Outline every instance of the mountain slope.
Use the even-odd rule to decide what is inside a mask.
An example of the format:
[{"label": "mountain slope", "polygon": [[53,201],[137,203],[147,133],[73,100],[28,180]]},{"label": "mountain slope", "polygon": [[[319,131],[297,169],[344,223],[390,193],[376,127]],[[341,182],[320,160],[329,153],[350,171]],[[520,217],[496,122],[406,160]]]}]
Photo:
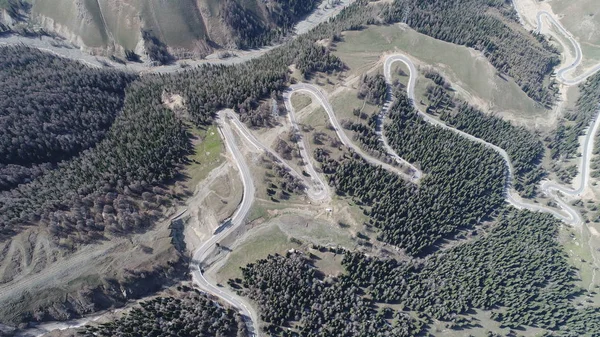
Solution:
[{"label": "mountain slope", "polygon": [[143,47],[141,30],[149,30],[161,41],[167,45],[175,56],[200,55],[206,55],[216,47],[255,47],[267,44],[290,32],[295,22],[315,9],[320,0],[299,1],[295,0],[181,0],[175,1],[161,0],[34,0],[31,10],[31,19],[46,29],[60,34],[93,52],[104,54],[121,53],[125,50],[134,50],[141,54]]}]

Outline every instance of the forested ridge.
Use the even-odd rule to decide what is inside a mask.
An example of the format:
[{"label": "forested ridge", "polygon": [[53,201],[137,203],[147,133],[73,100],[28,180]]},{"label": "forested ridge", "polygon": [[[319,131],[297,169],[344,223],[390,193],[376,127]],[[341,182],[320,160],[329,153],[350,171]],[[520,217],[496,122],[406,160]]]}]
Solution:
[{"label": "forested ridge", "polygon": [[[260,99],[268,97],[283,90],[289,80],[289,64],[297,64],[305,76],[309,76],[315,72],[330,72],[342,70],[344,66],[340,59],[334,56],[327,48],[317,45],[311,37],[303,36],[278,48],[263,56],[243,63],[229,66],[219,65],[207,65],[194,69],[166,76],[162,75],[154,77],[149,81],[163,87],[165,91],[182,95],[191,119],[196,125],[203,126],[212,123],[215,113],[222,108],[233,108],[240,114],[242,119],[253,119],[252,113],[257,111]],[[200,81],[197,79],[211,79]]]},{"label": "forested ridge", "polygon": [[52,234],[58,237],[69,237],[78,242],[86,242],[105,233],[128,233],[149,225],[149,220],[155,218],[156,212],[149,212],[166,201],[161,195],[167,194],[157,185],[177,175],[177,166],[185,161],[185,156],[192,148],[182,121],[176,118],[171,111],[163,107],[160,98],[160,86],[135,83],[128,88],[123,109],[102,141],[72,160],[59,163],[57,168],[46,172],[29,183],[23,184],[0,194],[0,232],[3,238],[21,229],[23,225],[32,224],[40,221],[48,226]]},{"label": "forested ridge", "polygon": [[27,182],[58,162],[68,159],[93,146],[99,141],[103,139],[122,107],[125,95],[125,89],[137,76],[121,72],[93,69],[77,62],[66,60],[28,47],[3,47],[0,53],[0,83],[0,127],[3,131],[0,135],[0,190],[6,190],[22,183]]},{"label": "forested ridge", "polygon": [[[339,277],[323,276],[305,255],[290,252],[285,256],[271,256],[243,267],[243,279],[229,282],[235,288],[242,287],[242,293],[257,301],[263,319],[269,323],[266,329],[272,335],[295,336],[328,336],[327,329],[350,336],[416,336],[435,319],[446,321],[451,328],[459,330],[479,325],[478,321],[468,317],[474,308],[492,311],[493,319],[512,329],[518,330],[524,326],[538,327],[550,330],[553,336],[595,336],[600,333],[600,310],[591,306],[576,307],[571,300],[585,291],[574,286],[575,276],[564,252],[556,241],[559,222],[550,215],[521,211],[505,211],[498,219],[492,230],[485,236],[432,255],[420,262],[402,262],[390,258],[384,259],[346,251],[342,262],[346,272]],[[383,317],[401,317],[394,326],[379,319]],[[345,324],[337,324],[342,315],[352,315]],[[409,312],[421,316],[422,320],[410,319]],[[329,292],[336,293],[327,302],[323,300]],[[381,304],[394,304],[395,311]],[[375,302],[380,309],[376,312],[372,309]],[[313,324],[315,318],[320,318],[320,324]],[[375,325],[376,329],[369,331]]]},{"label": "forested ridge", "polygon": [[243,7],[238,1],[232,0],[224,0],[221,5],[222,16],[225,23],[233,30],[235,43],[238,48],[254,48],[270,44],[281,39],[290,33],[299,19],[307,15],[316,9],[321,0],[276,0],[266,1],[269,20],[272,24],[268,22],[264,22],[251,10]]},{"label": "forested ridge", "polygon": [[554,103],[557,90],[554,80],[547,79],[554,67],[560,63],[558,52],[540,35],[533,37],[518,24],[514,10],[509,2],[502,0],[481,1],[477,0],[395,0],[389,7],[385,8],[382,15],[385,22],[403,22],[419,32],[442,40],[470,47],[483,52],[494,67],[499,71],[512,77],[527,95],[548,107]]},{"label": "forested ridge", "polygon": [[101,324],[97,326],[87,326],[78,335],[83,336],[124,337],[142,336],[147,337],[175,336],[186,337],[242,337],[247,336],[246,326],[241,317],[235,310],[223,306],[208,296],[186,286],[179,286],[180,291],[170,296],[163,296],[142,302],[121,318],[111,322]]},{"label": "forested ridge", "polygon": [[515,170],[515,174],[514,187],[526,197],[535,196],[536,186],[544,175],[543,169],[539,166],[544,154],[544,147],[540,140],[535,137],[535,135],[523,127],[517,127],[499,117],[488,115],[467,104],[463,103],[455,113],[442,114],[440,118],[448,123],[449,125],[497,146],[505,150],[509,156]]},{"label": "forested ridge", "polygon": [[426,91],[426,97],[428,101],[427,113],[434,114],[451,126],[497,146],[505,150],[509,156],[515,171],[514,188],[527,198],[535,195],[538,183],[545,174],[540,165],[544,155],[544,146],[540,139],[532,132],[523,127],[518,127],[499,117],[485,113],[450,94],[451,86],[439,73],[427,69],[424,76],[433,80],[435,84],[429,85]]},{"label": "forested ridge", "polygon": [[243,268],[243,280],[230,280],[230,284],[258,303],[261,319],[267,323],[264,330],[273,336],[308,337],[348,336],[381,337],[388,336],[395,337],[404,337],[415,336],[421,332],[423,324],[406,314],[397,312],[391,309],[377,309],[372,301],[362,295],[362,290],[345,277],[339,279],[320,274],[314,267],[311,258],[299,252],[289,252],[286,256],[274,255],[258,261]]},{"label": "forested ridge", "polygon": [[507,169],[503,160],[497,153],[481,144],[470,141],[455,133],[429,124],[419,117],[406,95],[399,93],[389,112],[391,122],[386,131],[390,144],[400,156],[422,168],[426,175],[417,186],[405,182],[395,174],[368,164],[357,156],[351,156],[338,162],[319,153],[315,156],[322,164],[323,171],[329,175],[330,184],[335,187],[338,194],[346,195],[366,206],[365,212],[370,218],[369,223],[381,230],[377,238],[405,249],[410,255],[418,255],[433,247],[440,239],[453,234],[460,229],[473,227],[489,216],[503,203]]},{"label": "forested ridge", "polygon": [[[122,111],[112,125],[102,141],[72,160],[60,162],[56,170],[37,169],[37,178],[30,182],[20,178],[24,183],[0,194],[0,233],[4,239],[27,226],[42,221],[55,237],[69,237],[73,242],[85,243],[108,234],[127,233],[145,228],[161,215],[160,208],[170,203],[173,193],[159,185],[177,176],[191,148],[185,122],[163,106],[161,100],[162,92],[182,94],[190,120],[201,128],[213,122],[214,113],[223,108],[234,108],[244,116],[257,111],[259,100],[283,88],[288,79],[288,65],[294,62],[304,62],[307,76],[312,71],[333,71],[342,66],[341,62],[321,46],[317,46],[309,39],[299,39],[264,57],[234,66],[210,65],[172,75],[149,75],[130,85],[126,92]],[[297,50],[310,50],[314,47],[323,52],[298,54]],[[98,97],[94,104],[102,106],[105,97]],[[60,118],[69,111],[54,110]],[[30,49],[15,49],[26,56]],[[198,81],[199,78],[210,78],[210,81]],[[9,100],[10,104],[17,105],[17,101]],[[60,60],[65,63],[77,63],[73,61]],[[320,58],[327,55],[325,62]]]},{"label": "forested ridge", "polygon": [[413,265],[395,261],[372,258],[356,253],[346,255],[344,262],[349,277],[353,279],[377,301],[400,303],[408,310],[417,310],[437,319],[452,320],[455,313],[466,313],[471,307],[493,311],[493,318],[507,326],[516,328],[523,325],[537,326],[552,330],[562,336],[593,336],[600,333],[600,311],[595,307],[575,308],[571,300],[584,291],[574,285],[575,278],[573,268],[568,264],[565,254],[556,240],[559,222],[550,215],[521,211],[511,211],[502,215],[489,235],[429,257],[421,264]]}]

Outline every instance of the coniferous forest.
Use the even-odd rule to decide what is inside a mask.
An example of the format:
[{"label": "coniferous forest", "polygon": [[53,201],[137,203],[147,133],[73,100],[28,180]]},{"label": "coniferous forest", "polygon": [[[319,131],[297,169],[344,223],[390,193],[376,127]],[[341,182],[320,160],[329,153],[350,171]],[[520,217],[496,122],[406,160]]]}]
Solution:
[{"label": "coniferous forest", "polygon": [[349,196],[367,207],[364,212],[369,216],[371,225],[381,230],[378,239],[406,249],[409,254],[418,255],[433,247],[439,240],[455,233],[458,229],[471,228],[487,218],[504,203],[504,187],[506,183],[506,165],[498,154],[482,145],[472,142],[453,132],[428,124],[419,117],[405,94],[399,93],[389,112],[390,125],[386,128],[390,144],[400,156],[420,167],[426,175],[418,186],[407,183],[395,174],[368,164],[355,155],[338,162],[321,158],[324,172],[329,173],[330,184],[335,187],[338,194]]},{"label": "coniferous forest", "polygon": [[3,131],[0,135],[0,190],[6,190],[31,179],[58,162],[68,159],[93,146],[103,139],[123,106],[126,88],[137,76],[121,72],[95,70],[77,62],[70,61],[33,49],[8,47],[2,49],[0,56],[0,79],[2,86],[0,93],[0,111],[2,115],[0,127]]},{"label": "coniferous forest", "polygon": [[[559,55],[541,36],[532,36],[515,23],[515,14],[505,1],[450,0],[414,1],[399,0],[383,4],[359,0],[332,19],[304,35],[287,42],[260,57],[234,66],[208,65],[171,74],[132,74],[92,68],[21,46],[0,49],[0,126],[7,131],[0,135],[0,240],[5,241],[29,228],[41,229],[73,250],[90,243],[146,231],[164,217],[163,210],[186,196],[171,186],[180,179],[192,147],[189,128],[210,126],[218,109],[233,108],[243,119],[263,126],[263,99],[277,97],[290,83],[290,65],[294,64],[307,80],[317,72],[332,73],[343,71],[345,66],[321,40],[340,38],[342,31],[362,29],[368,25],[404,22],[421,33],[482,51],[500,72],[512,76],[528,95],[548,107],[554,102],[555,90],[550,75]],[[366,226],[375,228],[378,240],[399,248],[408,255],[407,262],[341,250],[345,272],[338,276],[322,275],[314,266],[314,257],[297,252],[262,259],[243,268],[243,278],[229,282],[256,302],[268,334],[280,336],[413,336],[425,333],[434,318],[443,320],[458,328],[477,324],[462,316],[473,309],[492,310],[494,319],[513,329],[525,325],[545,328],[562,337],[600,333],[598,310],[590,306],[575,308],[571,300],[585,292],[575,286],[575,274],[556,240],[559,223],[548,215],[504,210],[507,167],[501,157],[491,149],[421,120],[406,95],[398,92],[390,110],[386,136],[399,155],[422,169],[426,176],[415,186],[349,152],[336,159],[319,149],[314,155],[339,197],[355,200],[367,218]],[[130,336],[171,334],[236,336],[242,334],[238,316],[202,295],[191,292],[182,299],[167,297],[146,302],[116,323],[100,326],[89,334]],[[432,112],[455,127],[505,148],[513,160],[523,191],[539,179],[540,142],[534,135],[464,104],[451,105],[444,93],[444,82],[433,76],[439,88],[432,87],[429,100],[437,102]],[[237,26],[240,47],[252,47],[272,38],[236,1],[224,1],[226,23]],[[288,30],[297,17],[307,14],[318,1],[281,1],[271,14]],[[359,95],[374,104],[381,104],[385,95],[385,83],[380,75],[361,78]],[[443,250],[441,243],[485,223],[494,223],[487,235]],[[169,62],[165,47],[146,33],[147,47],[158,62]],[[579,106],[589,112],[594,107],[595,77],[585,86]],[[164,107],[161,97],[171,94],[182,95],[185,115]],[[375,119],[371,118],[367,130],[357,129],[372,144]],[[521,141],[513,146],[499,139],[511,132]]]},{"label": "coniferous forest", "polygon": [[[260,47],[277,41],[289,34],[298,20],[312,12],[317,7],[320,2],[319,0],[274,0],[267,6],[269,19],[267,22],[262,21],[255,12],[245,7],[237,1],[231,0],[227,0],[222,2],[221,6],[222,16],[225,23],[233,29],[236,47],[244,49]],[[268,22],[273,23],[270,26]]]},{"label": "coniferous forest", "polygon": [[186,286],[182,286],[173,296],[161,297],[142,302],[121,318],[112,322],[104,323],[97,326],[86,327],[80,336],[124,337],[131,336],[146,336],[151,337],[170,336],[193,337],[237,337],[246,336],[246,326],[239,314],[232,309],[223,307],[208,296]]},{"label": "coniferous forest", "polygon": [[[256,301],[267,325],[265,329],[272,336],[326,336],[330,333],[342,331],[348,336],[418,336],[436,319],[447,321],[448,327],[458,330],[480,324],[475,320],[461,315],[476,309],[491,310],[492,318],[515,333],[525,326],[539,327],[550,330],[552,336],[594,336],[600,333],[600,309],[591,306],[577,307],[570,300],[584,292],[574,285],[575,278],[573,269],[567,262],[565,254],[555,239],[559,224],[552,216],[526,211],[502,211],[493,230],[486,236],[431,255],[420,262],[403,262],[388,258],[369,257],[359,253],[341,251],[345,272],[337,277],[321,274],[315,268],[311,254],[289,253],[285,256],[270,256],[243,268],[243,279],[230,282],[242,293]],[[416,318],[409,313],[419,313]]]},{"label": "coniferous forest", "polygon": [[470,105],[453,95],[451,85],[437,72],[430,70],[426,70],[424,76],[435,82],[427,87],[426,96],[429,103],[426,111],[438,117],[449,125],[504,149],[510,158],[514,168],[514,186],[524,197],[531,197],[535,195],[538,183],[544,177],[545,173],[539,165],[544,155],[544,145],[537,135],[524,127],[518,127],[499,117],[485,113]]},{"label": "coniferous forest", "polygon": [[575,110],[565,116],[565,120],[561,122],[552,135],[548,140],[551,153],[553,159],[568,159],[576,156],[579,147],[578,138],[591,123],[594,116],[600,109],[600,74],[595,74],[587,79],[584,83],[579,86],[581,93],[576,103]]},{"label": "coniferous forest", "polygon": [[[125,90],[126,84],[132,80],[131,76],[100,72],[77,82],[76,75],[62,79],[57,74],[49,76],[47,91],[30,86],[26,89],[31,95],[30,106],[32,119],[23,119],[16,100],[4,101],[13,104],[2,111],[13,112],[13,117],[20,116],[14,123],[12,140],[22,138],[22,156],[4,164],[22,163],[25,168],[51,160],[56,167],[41,172],[35,179],[25,179],[8,186],[13,188],[3,191],[0,198],[0,234],[5,239],[22,228],[38,223],[46,226],[55,237],[72,237],[75,241],[84,243],[110,232],[114,234],[139,230],[150,222],[155,215],[150,210],[166,200],[157,200],[153,187],[175,176],[177,165],[182,163],[190,148],[187,133],[181,121],[162,105],[159,86],[133,83]],[[100,91],[103,82],[93,83],[100,96],[85,93],[78,99],[66,92],[52,93],[57,83],[75,81],[71,86],[78,85],[73,91],[85,90],[85,82],[98,77],[101,81],[103,75],[116,77],[106,79],[107,93]],[[23,55],[44,60],[45,54],[22,47],[12,49],[13,55]],[[57,162],[54,157],[36,156],[34,151],[47,152],[66,158],[78,154],[74,159]],[[29,64],[31,73],[48,71],[43,62]],[[148,209],[144,210],[135,203],[137,199],[147,199]],[[118,80],[122,81],[120,90],[127,98],[120,97],[111,83],[119,84]],[[89,114],[90,124],[82,119],[87,109],[91,110]],[[76,69],[79,64],[73,61],[60,60],[69,64]],[[116,91],[115,97],[109,96],[110,90]],[[62,109],[50,109],[59,103]],[[20,153],[7,148],[12,155]],[[81,71],[82,77],[91,70]],[[65,97],[66,102],[61,102],[58,97]],[[28,83],[24,77],[23,86]],[[71,88],[65,84],[64,90]],[[25,141],[29,136],[31,143]],[[95,126],[94,119],[99,119]]]},{"label": "coniferous forest", "polygon": [[482,52],[499,71],[512,77],[525,93],[547,107],[552,106],[558,89],[553,81],[546,77],[560,61],[557,50],[553,47],[540,35],[532,36],[521,29],[514,29],[513,23],[518,23],[516,14],[510,2],[502,0],[481,1],[475,0],[395,0],[384,12],[383,17],[386,22],[403,22],[419,32],[438,39],[473,48]]}]

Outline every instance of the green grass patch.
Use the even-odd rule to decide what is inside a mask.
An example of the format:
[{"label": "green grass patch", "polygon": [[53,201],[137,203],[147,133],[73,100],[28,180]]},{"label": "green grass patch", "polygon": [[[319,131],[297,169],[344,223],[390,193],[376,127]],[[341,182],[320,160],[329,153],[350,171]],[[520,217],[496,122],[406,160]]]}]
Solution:
[{"label": "green grass patch", "polygon": [[259,219],[266,219],[270,216],[269,215],[266,208],[262,205],[257,205],[255,202],[255,204],[250,211],[247,221],[252,222]]},{"label": "green grass patch", "polygon": [[282,254],[290,249],[299,247],[299,245],[291,242],[286,234],[280,230],[277,224],[273,223],[263,228],[259,229],[255,232],[230,254],[227,260],[217,273],[217,279],[222,283],[229,279],[234,278],[241,277],[241,267],[267,256],[267,255],[277,253]]},{"label": "green grass patch", "polygon": [[310,105],[312,102],[312,100],[310,96],[300,93],[294,93],[296,94],[292,95],[291,100],[292,105],[296,111],[299,111]]},{"label": "green grass patch", "polygon": [[365,102],[365,101],[357,97],[357,90],[353,89],[349,90],[346,90],[331,98],[330,101],[334,111],[339,120],[344,119],[350,120],[356,122],[360,121],[359,117],[355,116],[353,113],[353,109],[358,109],[367,114],[367,115],[371,115],[379,111],[379,107]]},{"label": "green grass patch", "polygon": [[409,75],[409,69],[405,64],[400,62],[397,62],[393,64],[392,69],[392,77],[394,81],[396,79],[405,86],[407,86],[410,78]]},{"label": "green grass patch", "polygon": [[331,246],[342,246],[348,249],[352,249],[356,244],[348,231],[328,222],[313,220],[308,220],[304,223],[299,224],[291,222],[283,222],[280,224],[280,228],[291,237],[297,238],[304,242],[308,242],[328,247]]},{"label": "green grass patch", "polygon": [[[567,30],[579,40],[583,49],[585,44],[600,46],[600,10],[597,0],[554,0],[548,2],[554,12],[560,17],[560,21]],[[584,59],[591,56],[584,51]]]},{"label": "green grass patch", "polygon": [[188,188],[193,189],[198,183],[206,178],[210,172],[221,164],[225,160],[221,155],[223,148],[223,144],[216,126],[213,125],[204,130],[193,127],[190,131],[195,138],[194,154],[189,157],[190,163],[186,169],[186,175],[189,177],[186,183]]},{"label": "green grass patch", "polygon": [[329,123],[328,116],[323,107],[319,106],[319,107],[299,119],[299,123],[309,125],[316,128],[319,127],[326,127]]},{"label": "green grass patch", "polygon": [[403,52],[427,64],[432,65],[439,69],[448,80],[459,85],[467,92],[489,103],[490,110],[502,112],[506,111],[518,116],[547,115],[546,111],[538,104],[527,96],[511,78],[504,79],[498,76],[496,69],[479,53],[475,52],[468,48],[437,40],[398,25],[390,26],[373,26],[361,31],[353,31],[344,33],[343,41],[337,44],[334,54],[342,59],[346,65],[350,67],[349,76],[359,75],[376,66],[381,59],[381,54],[387,52]]},{"label": "green grass patch", "polygon": [[[592,282],[593,276],[593,257],[590,248],[587,244],[586,240],[579,231],[568,227],[562,227],[559,236],[559,240],[561,243],[565,252],[567,253],[569,262],[578,270],[578,275],[581,280],[577,282],[577,285],[587,290]],[[587,233],[587,235],[591,235],[591,233]]]}]

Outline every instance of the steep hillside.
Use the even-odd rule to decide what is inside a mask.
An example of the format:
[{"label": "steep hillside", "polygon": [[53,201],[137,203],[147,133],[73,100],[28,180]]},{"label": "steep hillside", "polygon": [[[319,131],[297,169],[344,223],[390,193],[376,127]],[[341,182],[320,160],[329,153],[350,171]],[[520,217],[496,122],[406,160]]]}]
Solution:
[{"label": "steep hillside", "polygon": [[106,54],[118,53],[123,54],[124,50],[134,50],[139,54],[143,54],[142,30],[152,31],[156,37],[170,47],[170,51],[176,56],[205,55],[220,47],[255,47],[267,44],[287,34],[297,20],[314,10],[320,1],[316,0],[305,1],[289,0],[229,0],[225,1],[213,0],[181,0],[177,1],[159,0],[59,0],[53,1],[33,0],[30,19],[39,24],[47,30],[58,33],[95,53]]},{"label": "steep hillside", "polygon": [[137,76],[119,72],[91,69],[79,63],[63,59],[32,49],[18,47],[1,48],[0,62],[3,66],[0,72],[0,80],[3,84],[0,94],[0,129],[4,130],[0,136],[0,191],[10,189],[20,184],[28,182],[62,160],[70,159],[103,139],[123,105],[126,87]]}]

